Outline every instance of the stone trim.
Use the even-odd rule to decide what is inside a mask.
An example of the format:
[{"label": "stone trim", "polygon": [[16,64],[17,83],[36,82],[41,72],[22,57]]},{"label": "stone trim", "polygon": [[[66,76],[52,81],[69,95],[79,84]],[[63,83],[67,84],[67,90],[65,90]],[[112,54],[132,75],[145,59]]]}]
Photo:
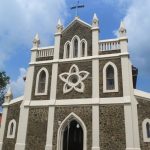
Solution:
[{"label": "stone trim", "polygon": [[[109,61],[111,62],[106,63],[103,69],[103,92],[105,93],[118,92],[118,70],[116,66],[113,62]],[[107,68],[110,64],[113,68],[114,70],[114,89],[112,90],[108,90],[107,87],[107,83],[106,79],[107,81],[106,76],[106,72]]]},{"label": "stone trim", "polygon": [[[9,122],[7,132],[7,138],[15,138],[16,128],[16,123],[15,119],[13,119]],[[11,135],[11,126],[13,123],[13,131]]]},{"label": "stone trim", "polygon": [[36,65],[40,64],[41,66],[41,64],[56,63],[60,63],[73,62],[82,60],[85,61],[83,60],[88,60],[99,59],[100,60],[104,58],[112,59],[112,57],[115,58],[120,58],[120,56],[129,56],[129,53],[117,53],[113,54],[103,55],[89,56],[80,58],[76,58],[62,59],[57,59],[45,61],[39,62],[30,62],[29,65]]},{"label": "stone trim", "polygon": [[99,105],[107,104],[105,105],[110,104],[126,104],[131,103],[129,99],[129,97],[115,97],[111,98],[90,98],[76,99],[72,99],[71,101],[67,99],[53,100],[55,99],[49,100],[31,100],[31,102],[29,103],[24,103],[24,106],[57,106],[68,105],[66,106],[71,105],[88,105],[101,104]]},{"label": "stone trim", "polygon": [[[42,67],[38,72],[36,78],[36,82],[35,91],[35,95],[47,95],[48,89],[48,82],[49,74],[46,68],[44,67]],[[39,82],[39,78],[42,71],[44,71],[46,75],[45,88],[44,92],[43,93],[39,93],[38,90]]]}]

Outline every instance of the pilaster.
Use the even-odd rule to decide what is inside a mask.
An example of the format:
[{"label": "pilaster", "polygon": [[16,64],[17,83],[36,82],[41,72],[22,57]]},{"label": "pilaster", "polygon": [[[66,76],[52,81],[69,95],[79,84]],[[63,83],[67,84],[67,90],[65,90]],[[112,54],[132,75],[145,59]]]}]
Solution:
[{"label": "pilaster", "polygon": [[[52,142],[53,138],[53,134],[54,118],[55,106],[49,106],[48,122],[47,131],[47,138],[46,143],[45,150],[52,150],[52,146],[53,144],[52,145],[53,140]],[[57,82],[58,66],[57,62],[56,64],[54,63],[52,67],[52,74],[51,87],[50,96],[50,100],[54,102],[52,103],[55,104],[56,98]]]},{"label": "pilaster", "polygon": [[[100,133],[99,128],[99,104],[91,106],[93,107],[92,108],[92,150],[100,150],[100,146],[99,145],[100,141],[99,136]],[[98,102],[99,103],[99,59],[93,59],[92,62],[92,96],[93,100]],[[96,14],[94,14],[92,28],[92,55],[95,56],[99,55],[99,29],[98,24],[99,22],[97,17]]]},{"label": "pilaster", "polygon": [[[55,106],[49,106],[48,122],[47,131],[47,136],[45,150],[52,150],[53,146],[52,148],[53,143],[52,143],[53,138],[53,134],[54,118]],[[51,100],[53,104],[55,104],[56,98],[57,85],[58,69],[58,63],[53,63],[52,68],[52,73],[50,95],[50,100]],[[61,38],[61,33],[63,29],[63,27],[60,20],[58,22],[57,28],[57,32],[55,34],[55,42],[54,55],[54,59],[59,59],[60,42]]]},{"label": "pilaster", "polygon": [[26,139],[27,129],[28,121],[29,107],[24,106],[29,104],[31,100],[32,88],[33,81],[34,71],[34,66],[29,66],[26,79],[25,84],[24,100],[20,107],[20,112],[19,121],[18,130],[17,139],[15,147],[15,150],[25,150]]},{"label": "pilaster", "polygon": [[138,123],[137,109],[133,94],[133,90],[132,75],[132,68],[130,63],[129,58],[128,56],[122,56],[121,59],[122,67],[122,71],[123,89],[123,95],[128,98],[130,103],[126,104],[124,104],[124,108],[125,122],[126,140],[126,150],[140,150],[139,136]]},{"label": "pilaster", "polygon": [[19,123],[18,130],[17,141],[15,146],[15,150],[25,150],[26,139],[27,129],[28,119],[29,111],[29,107],[25,107],[23,103],[22,104],[20,108],[20,112]]},{"label": "pilaster", "polygon": [[8,108],[8,106],[4,106],[3,109],[2,120],[0,130],[0,150],[2,150],[3,142],[5,129],[6,127],[6,123]]}]

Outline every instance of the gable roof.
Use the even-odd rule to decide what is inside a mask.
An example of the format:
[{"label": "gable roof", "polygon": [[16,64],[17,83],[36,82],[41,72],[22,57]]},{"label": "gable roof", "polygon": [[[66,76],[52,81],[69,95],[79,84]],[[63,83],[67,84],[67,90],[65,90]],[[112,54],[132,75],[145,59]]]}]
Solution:
[{"label": "gable roof", "polygon": [[83,25],[89,28],[91,28],[93,27],[89,24],[85,22],[78,17],[74,17],[76,18],[64,29],[62,33],[66,31],[70,28],[77,22],[78,22]]}]

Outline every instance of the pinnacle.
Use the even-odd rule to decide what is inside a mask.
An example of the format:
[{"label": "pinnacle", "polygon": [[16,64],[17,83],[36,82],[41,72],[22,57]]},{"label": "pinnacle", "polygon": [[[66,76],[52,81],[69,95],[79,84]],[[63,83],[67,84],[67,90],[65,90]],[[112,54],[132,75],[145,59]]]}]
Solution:
[{"label": "pinnacle", "polygon": [[59,18],[58,22],[58,26],[62,26],[61,20]]},{"label": "pinnacle", "polygon": [[94,13],[93,20],[98,20],[98,18],[96,14],[97,13]]},{"label": "pinnacle", "polygon": [[9,85],[6,95],[8,96],[12,95],[12,91],[10,86]]},{"label": "pinnacle", "polygon": [[40,34],[36,33],[34,40],[39,41],[40,40],[39,35]]},{"label": "pinnacle", "polygon": [[123,21],[121,21],[120,25],[120,29],[126,29],[125,25]]}]

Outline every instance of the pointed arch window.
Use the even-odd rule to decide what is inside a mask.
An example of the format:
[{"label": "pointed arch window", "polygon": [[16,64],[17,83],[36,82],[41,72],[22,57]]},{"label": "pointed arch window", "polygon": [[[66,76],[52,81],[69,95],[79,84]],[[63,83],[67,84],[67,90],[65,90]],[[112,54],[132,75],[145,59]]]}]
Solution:
[{"label": "pointed arch window", "polygon": [[109,90],[114,90],[115,87],[114,82],[114,68],[110,65],[109,65],[106,70],[106,89]]},{"label": "pointed arch window", "polygon": [[10,121],[8,125],[7,136],[7,138],[15,138],[16,128],[16,121],[14,119]]},{"label": "pointed arch window", "polygon": [[79,43],[77,38],[75,38],[73,45],[73,51],[74,57],[78,57],[78,45]]},{"label": "pointed arch window", "polygon": [[48,72],[46,68],[41,68],[43,69],[40,69],[37,75],[36,81],[35,94],[36,95],[46,95],[47,94],[48,86]]},{"label": "pointed arch window", "polygon": [[82,46],[81,56],[83,56],[81,57],[85,56],[85,43],[83,41]]},{"label": "pointed arch window", "polygon": [[39,77],[38,89],[38,93],[44,93],[45,89],[46,79],[46,74],[44,70],[42,70]]},{"label": "pointed arch window", "polygon": [[70,41],[67,41],[64,46],[64,54],[63,58],[69,58],[70,57],[70,53],[71,47]]},{"label": "pointed arch window", "polygon": [[103,91],[104,93],[107,92],[105,93],[110,92],[118,92],[118,72],[117,68],[115,64],[111,62],[109,62],[104,66],[103,71]]},{"label": "pointed arch window", "polygon": [[81,51],[81,57],[83,57],[87,56],[87,41],[84,39],[82,40],[81,41],[80,47]]},{"label": "pointed arch window", "polygon": [[70,44],[67,44],[66,54],[66,58],[69,58],[70,54]]},{"label": "pointed arch window", "polygon": [[147,137],[148,138],[150,138],[150,123],[148,121],[146,124]]},{"label": "pointed arch window", "polygon": [[146,142],[150,142],[150,119],[145,119],[142,124],[143,134],[143,141]]}]

